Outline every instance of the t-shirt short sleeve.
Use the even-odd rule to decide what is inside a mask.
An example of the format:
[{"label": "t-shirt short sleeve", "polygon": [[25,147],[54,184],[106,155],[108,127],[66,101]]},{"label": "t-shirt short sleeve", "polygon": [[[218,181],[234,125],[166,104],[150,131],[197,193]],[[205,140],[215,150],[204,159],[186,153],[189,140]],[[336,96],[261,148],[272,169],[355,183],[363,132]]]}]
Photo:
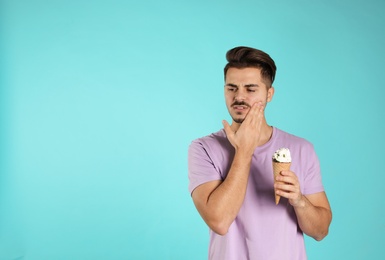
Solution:
[{"label": "t-shirt short sleeve", "polygon": [[188,173],[189,183],[188,188],[191,194],[195,188],[207,182],[218,180],[223,180],[219,172],[209,154],[206,147],[204,147],[204,143],[198,140],[193,141],[190,145],[188,151]]},{"label": "t-shirt short sleeve", "polygon": [[305,183],[303,191],[303,194],[306,195],[312,194],[324,191],[324,188],[322,182],[321,172],[319,160],[315,152],[314,148],[312,144],[308,143],[306,147],[306,164],[307,171],[305,177]]}]

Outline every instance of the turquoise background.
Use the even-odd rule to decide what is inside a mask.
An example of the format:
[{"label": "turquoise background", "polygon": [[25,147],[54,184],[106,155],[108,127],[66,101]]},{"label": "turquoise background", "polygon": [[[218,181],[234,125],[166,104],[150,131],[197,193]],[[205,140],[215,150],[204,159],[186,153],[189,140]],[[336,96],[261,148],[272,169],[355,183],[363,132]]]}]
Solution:
[{"label": "turquoise background", "polygon": [[239,45],[252,46],[266,51],[275,59],[278,69],[275,85],[276,93],[266,112],[268,123],[308,139],[314,144],[321,161],[324,184],[334,213],[329,235],[321,242],[306,238],[309,259],[380,259],[385,255],[384,240],[385,225],[383,191],[384,175],[382,153],[385,142],[384,108],[385,36],[385,1],[231,1],[75,1],[1,0],[0,5],[0,174],[0,259],[207,259],[208,230],[196,211],[187,189],[187,148],[192,140],[220,129],[222,119],[230,120],[223,100],[223,70],[226,50]]}]

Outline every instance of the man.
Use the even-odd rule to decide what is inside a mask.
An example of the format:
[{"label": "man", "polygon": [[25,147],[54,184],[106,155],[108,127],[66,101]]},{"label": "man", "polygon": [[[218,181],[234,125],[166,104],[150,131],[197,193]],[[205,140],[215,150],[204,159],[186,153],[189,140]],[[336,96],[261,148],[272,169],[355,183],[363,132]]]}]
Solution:
[{"label": "man", "polygon": [[[228,51],[226,57],[228,62],[224,70],[225,82],[224,93],[227,108],[232,118],[232,124],[223,121],[224,129],[205,137],[193,141],[189,148],[188,161],[189,165],[189,189],[196,208],[210,229],[209,259],[263,259],[306,259],[303,233],[319,241],[327,235],[332,216],[330,206],[322,185],[319,162],[311,143],[267,124],[264,113],[267,103],[272,100],[274,93],[273,83],[276,70],[275,64],[269,55],[259,50],[247,47],[237,47]],[[290,171],[284,171],[275,179],[284,184],[274,184],[272,157],[275,151],[284,147],[290,149],[292,160]],[[275,204],[274,188],[281,199],[278,205]]]}]

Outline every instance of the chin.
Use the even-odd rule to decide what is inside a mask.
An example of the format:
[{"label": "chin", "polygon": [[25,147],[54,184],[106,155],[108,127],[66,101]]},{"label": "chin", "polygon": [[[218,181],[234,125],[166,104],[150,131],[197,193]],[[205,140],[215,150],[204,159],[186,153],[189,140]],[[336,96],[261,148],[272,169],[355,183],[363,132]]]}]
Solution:
[{"label": "chin", "polygon": [[233,118],[233,121],[236,123],[241,124],[244,120],[244,118]]}]

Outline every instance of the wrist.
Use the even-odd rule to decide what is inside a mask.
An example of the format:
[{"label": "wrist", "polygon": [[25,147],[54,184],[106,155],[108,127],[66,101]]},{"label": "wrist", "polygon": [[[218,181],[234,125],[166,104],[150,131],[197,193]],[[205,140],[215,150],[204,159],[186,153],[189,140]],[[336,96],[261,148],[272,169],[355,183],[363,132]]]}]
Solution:
[{"label": "wrist", "polygon": [[251,159],[254,153],[254,150],[246,149],[242,147],[237,147],[239,148],[235,148],[235,155],[240,156],[242,158],[247,158]]},{"label": "wrist", "polygon": [[300,197],[296,202],[297,203],[294,203],[293,207],[299,209],[304,209],[306,206],[306,199],[304,195],[303,197],[302,193]]}]

